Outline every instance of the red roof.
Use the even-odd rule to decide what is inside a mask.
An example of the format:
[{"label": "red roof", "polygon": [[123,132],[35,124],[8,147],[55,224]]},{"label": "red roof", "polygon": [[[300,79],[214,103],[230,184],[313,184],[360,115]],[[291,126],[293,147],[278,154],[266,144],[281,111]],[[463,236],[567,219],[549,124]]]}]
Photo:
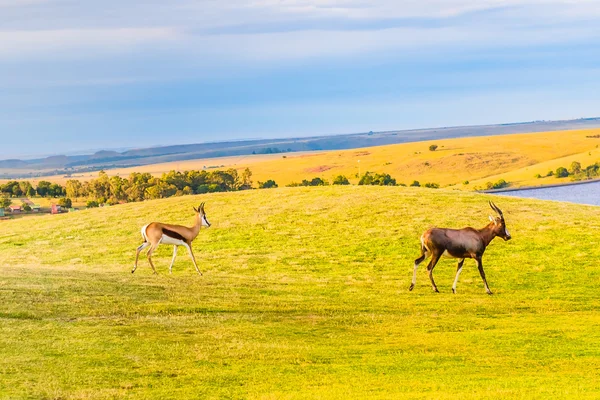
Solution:
[{"label": "red roof", "polygon": [[15,206],[11,205],[10,207],[9,205],[9,209],[11,209],[13,211],[17,210],[21,210],[21,206]]}]

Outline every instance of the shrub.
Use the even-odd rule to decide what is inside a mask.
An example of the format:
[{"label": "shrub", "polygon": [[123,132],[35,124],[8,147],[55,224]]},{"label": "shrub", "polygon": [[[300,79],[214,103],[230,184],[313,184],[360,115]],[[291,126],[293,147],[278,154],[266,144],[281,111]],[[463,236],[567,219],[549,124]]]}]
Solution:
[{"label": "shrub", "polygon": [[89,201],[88,201],[86,205],[88,209],[89,208],[95,208],[99,207],[99,203],[97,201],[91,200]]},{"label": "shrub", "polygon": [[278,186],[276,182],[274,180],[270,179],[264,182],[258,182],[259,189],[277,188]]},{"label": "shrub", "polygon": [[429,150],[431,151],[435,151],[438,147],[437,145],[433,144],[429,146]]},{"label": "shrub", "polygon": [[311,180],[308,186],[323,186],[327,185],[327,182],[324,180],[318,177],[316,177]]},{"label": "shrub", "polygon": [[414,180],[410,185],[412,187],[419,187],[421,186],[419,182],[419,181]]},{"label": "shrub", "polygon": [[429,188],[434,188],[436,189],[440,187],[440,185],[436,183],[426,183],[425,182],[424,187]]},{"label": "shrub", "polygon": [[71,208],[72,206],[72,202],[70,198],[60,198],[58,201],[58,205],[64,208]]},{"label": "shrub", "polygon": [[465,185],[469,185],[469,181],[467,180],[466,180],[462,183]]},{"label": "shrub", "polygon": [[388,174],[372,174],[368,172],[359,180],[359,185],[370,185],[391,186],[395,186],[397,181]]},{"label": "shrub", "polygon": [[30,204],[23,203],[22,205],[22,209],[27,212],[33,211],[32,210],[32,208],[28,205]]},{"label": "shrub", "polygon": [[554,175],[554,171],[550,171],[545,175],[548,177],[552,176]]},{"label": "shrub", "polygon": [[350,183],[346,177],[342,175],[337,175],[339,176],[335,177],[332,183],[334,185],[349,185]]},{"label": "shrub", "polygon": [[535,175],[535,178],[539,178],[537,179],[541,178],[542,178],[542,177],[539,173]]},{"label": "shrub", "polygon": [[495,189],[499,189],[504,188],[510,186],[510,184],[503,179],[501,179],[495,183],[489,182],[486,183],[486,189],[488,190]]}]

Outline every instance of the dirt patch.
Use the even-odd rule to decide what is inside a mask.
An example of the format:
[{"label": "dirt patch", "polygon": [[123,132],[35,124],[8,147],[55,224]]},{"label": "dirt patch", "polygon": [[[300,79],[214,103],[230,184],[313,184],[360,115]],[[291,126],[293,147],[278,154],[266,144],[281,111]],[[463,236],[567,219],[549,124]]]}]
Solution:
[{"label": "dirt patch", "polygon": [[360,152],[355,152],[354,155],[357,156],[366,156],[372,154],[368,151],[358,151]]},{"label": "dirt patch", "polygon": [[305,169],[304,171],[310,173],[318,173],[326,171],[331,169],[335,167],[332,166],[322,165],[321,166],[310,168]]}]

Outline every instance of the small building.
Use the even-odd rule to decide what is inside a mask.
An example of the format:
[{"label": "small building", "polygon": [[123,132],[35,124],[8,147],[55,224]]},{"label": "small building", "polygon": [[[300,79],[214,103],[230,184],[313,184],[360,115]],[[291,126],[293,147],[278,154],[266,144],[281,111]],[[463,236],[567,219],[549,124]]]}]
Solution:
[{"label": "small building", "polygon": [[53,214],[57,214],[61,212],[61,207],[56,204],[52,204],[51,207],[51,213]]},{"label": "small building", "polygon": [[0,208],[0,217],[4,217],[5,216],[5,212],[4,208]]},{"label": "small building", "polygon": [[13,213],[21,213],[22,209],[21,206],[12,205],[8,207],[12,214]]},{"label": "small building", "polygon": [[32,212],[38,213],[41,212],[41,206],[39,205],[33,204],[35,205],[31,205]]}]

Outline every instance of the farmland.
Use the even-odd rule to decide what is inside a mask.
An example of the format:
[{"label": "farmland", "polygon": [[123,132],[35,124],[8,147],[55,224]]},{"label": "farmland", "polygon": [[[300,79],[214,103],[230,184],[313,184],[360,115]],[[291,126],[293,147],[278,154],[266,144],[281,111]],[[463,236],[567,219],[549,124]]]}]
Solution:
[{"label": "farmland", "polygon": [[[598,317],[600,211],[595,207],[420,188],[350,186],[346,187],[289,188],[210,194],[140,202],[49,217],[4,221],[0,235],[0,285],[3,300],[0,309],[0,397],[7,398],[334,398],[476,398],[489,397],[536,398],[562,397],[599,398],[600,388],[596,378],[600,363]],[[450,293],[456,262],[442,259],[434,271],[441,294],[432,293],[423,264],[413,293],[408,291],[420,233],[431,225],[457,227],[487,224],[487,199],[492,199],[504,210],[513,241],[494,240],[485,254],[484,267],[494,296],[487,296],[473,261],[466,261],[456,295]],[[188,257],[181,251],[172,275],[167,274],[172,248],[163,245],[153,258],[160,275],[154,275],[144,259],[133,276],[130,272],[142,225],[153,220],[190,224],[194,207],[204,200],[211,228],[201,231],[193,245],[204,276],[198,277]],[[573,151],[585,152],[584,144],[574,140]]]},{"label": "farmland", "polygon": [[[372,147],[360,149],[317,152],[258,155],[192,160],[108,170],[109,176],[127,177],[133,172],[148,172],[158,176],[171,170],[181,171],[208,168],[212,170],[234,168],[240,171],[250,167],[255,182],[273,179],[281,186],[311,178],[320,177],[330,181],[337,175],[346,175],[352,183],[358,183],[358,176],[368,171],[391,174],[400,183],[409,184],[413,181],[438,183],[443,187],[451,185],[455,188],[470,191],[487,183],[505,179],[513,186],[544,185],[568,182],[569,178],[534,178],[538,174],[545,176],[549,170],[556,170],[559,166],[568,167],[572,161],[579,161],[584,167],[600,160],[600,139],[592,137],[598,135],[599,129],[561,131],[437,140]],[[31,181],[36,182],[42,179],[63,184],[69,179],[89,180],[97,177],[97,173],[91,172],[70,177],[60,176],[40,178]],[[437,145],[435,152],[428,149],[431,145]]]}]

